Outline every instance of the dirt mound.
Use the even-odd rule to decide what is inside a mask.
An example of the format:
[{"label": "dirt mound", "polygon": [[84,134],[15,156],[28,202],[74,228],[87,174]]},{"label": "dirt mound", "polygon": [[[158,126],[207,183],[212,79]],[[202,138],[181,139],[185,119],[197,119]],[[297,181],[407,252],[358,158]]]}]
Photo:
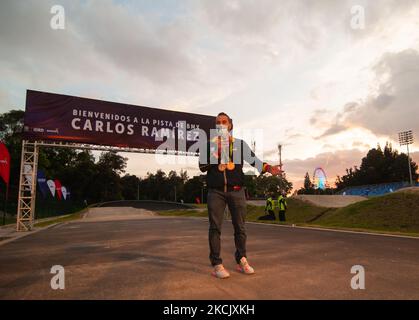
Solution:
[{"label": "dirt mound", "polygon": [[317,206],[333,208],[345,207],[346,206],[357,202],[366,200],[368,198],[362,196],[340,195],[297,195],[292,198],[294,198],[308,202]]},{"label": "dirt mound", "polygon": [[125,220],[140,219],[158,217],[154,212],[148,210],[129,207],[96,207],[94,208],[90,208],[84,216],[84,221],[104,221]]},{"label": "dirt mound", "polygon": [[154,211],[172,210],[179,209],[179,210],[186,209],[194,209],[194,207],[190,205],[177,202],[164,201],[146,200],[123,200],[119,201],[114,201],[101,203],[96,206],[99,207],[127,207],[143,209]]}]

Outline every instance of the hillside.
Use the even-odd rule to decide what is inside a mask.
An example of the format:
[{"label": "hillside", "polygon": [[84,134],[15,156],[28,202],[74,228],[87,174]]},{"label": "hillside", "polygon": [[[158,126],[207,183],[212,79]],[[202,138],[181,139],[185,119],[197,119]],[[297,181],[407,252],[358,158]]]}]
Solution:
[{"label": "hillside", "polygon": [[382,231],[400,232],[407,233],[419,233],[419,193],[413,192],[398,192],[378,197],[376,197],[341,208],[330,211],[325,214],[315,221],[313,221],[313,224],[330,227],[341,227],[367,229]]}]

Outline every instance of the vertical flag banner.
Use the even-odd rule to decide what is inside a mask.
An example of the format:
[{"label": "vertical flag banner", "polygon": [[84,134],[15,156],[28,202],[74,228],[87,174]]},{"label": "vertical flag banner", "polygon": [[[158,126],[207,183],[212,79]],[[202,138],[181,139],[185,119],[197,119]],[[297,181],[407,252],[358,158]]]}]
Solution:
[{"label": "vertical flag banner", "polygon": [[0,142],[0,177],[3,179],[7,186],[9,185],[10,175],[10,155],[7,148],[6,148],[5,144]]},{"label": "vertical flag banner", "polygon": [[65,186],[62,186],[61,188],[61,192],[64,199],[65,201],[67,198],[67,190]]},{"label": "vertical flag banner", "polygon": [[4,204],[3,217],[3,225],[5,225],[6,221],[7,202],[8,196],[9,187],[10,173],[10,155],[7,148],[4,144],[4,143],[0,142],[0,176],[4,181],[6,184],[5,200]]},{"label": "vertical flag banner", "polygon": [[57,179],[55,180],[54,181],[57,195],[60,201],[61,199],[62,201],[62,187],[61,182]]},{"label": "vertical flag banner", "polygon": [[45,198],[47,197],[49,192],[49,188],[47,184],[47,180],[45,175],[43,171],[42,170],[38,170],[37,176],[37,180],[40,192],[41,192],[43,197]]},{"label": "vertical flag banner", "polygon": [[53,180],[47,180],[47,185],[51,193],[53,198],[55,197],[55,195],[56,189],[55,184]]}]

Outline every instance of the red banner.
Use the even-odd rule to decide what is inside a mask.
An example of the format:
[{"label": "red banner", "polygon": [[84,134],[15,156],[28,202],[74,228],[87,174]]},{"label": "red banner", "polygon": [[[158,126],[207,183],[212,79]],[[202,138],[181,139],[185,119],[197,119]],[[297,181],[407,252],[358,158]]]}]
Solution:
[{"label": "red banner", "polygon": [[0,142],[0,177],[5,181],[6,185],[9,185],[10,173],[10,155],[8,151],[8,150],[4,144]]}]

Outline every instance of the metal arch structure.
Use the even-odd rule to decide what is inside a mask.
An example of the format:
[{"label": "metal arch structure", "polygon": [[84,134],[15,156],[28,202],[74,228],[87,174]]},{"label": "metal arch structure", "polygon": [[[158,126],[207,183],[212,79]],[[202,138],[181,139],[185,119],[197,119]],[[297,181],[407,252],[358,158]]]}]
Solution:
[{"label": "metal arch structure", "polygon": [[17,210],[17,218],[16,231],[29,231],[33,229],[35,214],[36,192],[38,165],[39,151],[39,147],[53,147],[70,148],[82,150],[108,151],[153,154],[188,156],[199,156],[199,152],[193,152],[169,150],[160,150],[136,148],[118,147],[87,144],[62,142],[42,141],[35,141],[23,140],[22,145],[21,162],[19,180],[18,205]]},{"label": "metal arch structure", "polygon": [[[19,181],[18,203],[17,212],[17,231],[30,231],[33,227],[34,216],[36,196],[37,170],[39,147],[37,142],[30,142],[23,139],[22,144],[21,163]],[[31,169],[30,172],[24,170],[29,167]]]},{"label": "metal arch structure", "polygon": [[[208,134],[213,127],[215,117],[207,115],[153,108],[128,104],[33,90],[28,89],[26,93],[26,102],[24,122],[18,199],[17,226],[17,231],[28,231],[34,227],[36,191],[37,184],[39,147],[58,147],[104,151],[127,152],[159,155],[190,156],[198,156],[199,152],[195,145],[199,131],[190,136],[195,129],[203,130]],[[175,144],[166,146],[164,138],[171,139],[172,134]]]}]

